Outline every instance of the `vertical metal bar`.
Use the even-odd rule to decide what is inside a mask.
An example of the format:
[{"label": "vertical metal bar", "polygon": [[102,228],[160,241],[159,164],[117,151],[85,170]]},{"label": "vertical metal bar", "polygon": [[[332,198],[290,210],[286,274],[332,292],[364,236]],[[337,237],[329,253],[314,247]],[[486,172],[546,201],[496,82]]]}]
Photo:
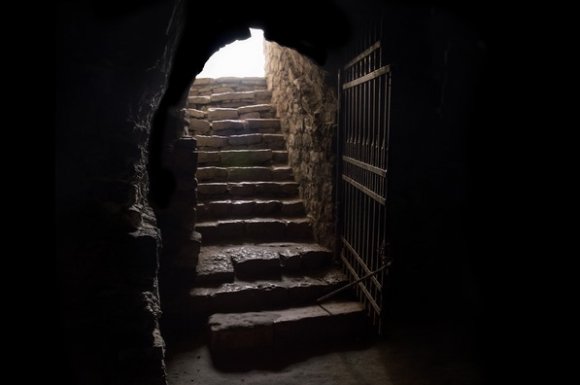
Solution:
[{"label": "vertical metal bar", "polygon": [[[351,130],[351,121],[352,109],[351,104],[350,89],[345,90],[347,91],[343,91],[345,97],[345,108],[347,115],[345,118],[345,146],[345,154],[349,156],[350,150],[350,146],[351,138],[350,140]],[[340,162],[341,158],[338,158]],[[350,68],[349,71],[350,73]]]},{"label": "vertical metal bar", "polygon": [[337,241],[335,245],[335,256],[338,256],[340,252],[340,238],[342,223],[341,212],[342,198],[342,188],[341,184],[342,178],[342,167],[343,141],[344,127],[345,121],[344,117],[345,111],[344,107],[342,103],[344,99],[342,90],[341,75],[342,71],[339,69],[337,77],[338,90],[337,91],[337,103],[338,109],[337,114],[338,120],[336,140],[336,150],[337,158],[335,174],[335,199],[334,214],[336,219],[335,230],[335,234]]}]

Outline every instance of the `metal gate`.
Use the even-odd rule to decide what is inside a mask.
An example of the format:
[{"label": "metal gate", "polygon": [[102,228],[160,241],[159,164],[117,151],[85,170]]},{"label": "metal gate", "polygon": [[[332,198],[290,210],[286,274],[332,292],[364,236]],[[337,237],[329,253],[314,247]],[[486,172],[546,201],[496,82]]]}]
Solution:
[{"label": "metal gate", "polygon": [[357,295],[366,308],[373,325],[381,333],[383,317],[383,298],[386,269],[388,265],[387,210],[387,191],[391,74],[390,66],[384,62],[381,25],[378,25],[366,33],[359,48],[339,73],[339,114],[337,188],[339,248],[338,252],[351,282],[361,281],[354,285]]}]

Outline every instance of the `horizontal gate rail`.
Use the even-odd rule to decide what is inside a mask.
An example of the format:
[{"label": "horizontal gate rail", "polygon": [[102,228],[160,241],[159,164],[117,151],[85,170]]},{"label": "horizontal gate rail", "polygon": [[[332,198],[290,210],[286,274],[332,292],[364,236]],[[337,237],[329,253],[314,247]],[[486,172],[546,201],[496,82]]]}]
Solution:
[{"label": "horizontal gate rail", "polygon": [[385,205],[386,199],[382,197],[366,187],[347,176],[346,175],[342,175],[342,179],[350,184],[357,189],[373,199],[382,205]]},{"label": "horizontal gate rail", "polygon": [[346,162],[362,168],[365,169],[382,177],[385,177],[388,171],[361,161],[347,156],[343,156],[342,159]]},{"label": "horizontal gate rail", "polygon": [[378,41],[358,55],[344,66],[344,70],[352,66],[367,56],[368,56],[374,51],[380,48],[382,46],[381,45],[380,41]]},{"label": "horizontal gate rail", "polygon": [[343,90],[350,88],[369,81],[387,73],[390,72],[390,66],[386,65],[372,72],[342,85]]}]

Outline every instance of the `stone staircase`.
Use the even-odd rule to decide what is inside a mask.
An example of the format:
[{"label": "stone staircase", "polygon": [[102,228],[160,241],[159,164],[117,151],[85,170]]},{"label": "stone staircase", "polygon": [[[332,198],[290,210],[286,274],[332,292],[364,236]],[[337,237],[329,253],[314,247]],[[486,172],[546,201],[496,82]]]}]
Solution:
[{"label": "stone staircase", "polygon": [[313,242],[311,225],[299,196],[298,185],[289,166],[285,140],[264,78],[221,78],[217,79],[197,79],[191,89],[188,101],[189,133],[197,139],[198,168],[196,173],[198,194],[196,231],[201,234],[202,244],[196,268],[194,286],[189,292],[186,307],[197,314],[209,316],[210,348],[215,352],[229,352],[254,348],[266,348],[303,341],[305,336],[311,341],[339,338],[361,326],[364,310],[361,304],[340,297],[322,307],[316,304],[317,298],[344,285],[348,279],[334,263],[331,251]]}]

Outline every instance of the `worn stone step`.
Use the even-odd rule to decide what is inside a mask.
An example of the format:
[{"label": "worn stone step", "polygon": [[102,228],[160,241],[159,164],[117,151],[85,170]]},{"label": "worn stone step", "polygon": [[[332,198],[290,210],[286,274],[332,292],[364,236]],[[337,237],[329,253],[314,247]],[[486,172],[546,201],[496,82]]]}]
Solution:
[{"label": "worn stone step", "polygon": [[283,242],[276,243],[251,243],[203,246],[201,250],[197,266],[196,285],[201,286],[218,283],[233,282],[234,276],[238,279],[254,279],[278,277],[282,274],[295,274],[311,272],[331,265],[333,255],[330,250],[315,243]]},{"label": "worn stone step", "polygon": [[312,241],[312,230],[310,221],[306,218],[279,218],[257,217],[248,219],[232,219],[212,221],[201,221],[196,224],[196,231],[202,234],[202,240],[203,244],[211,244],[232,242],[301,241]]},{"label": "worn stone step", "polygon": [[205,167],[198,167],[196,174],[198,181],[203,182],[227,182],[274,181],[293,181],[293,176],[291,167],[287,166],[270,166],[234,167],[224,167],[209,166]]},{"label": "worn stone step", "polygon": [[[211,94],[210,97],[210,101],[213,103],[217,102],[232,101],[237,101],[242,100],[246,102],[255,102],[256,100],[265,99],[271,98],[271,92],[266,90],[253,90],[251,91],[228,92]],[[257,102],[253,104],[258,104]]]},{"label": "worn stone step", "polygon": [[306,275],[282,275],[278,280],[266,280],[244,281],[239,280],[214,286],[194,287],[189,293],[188,298],[184,299],[185,303],[175,304],[198,315],[224,312],[258,311],[275,308],[304,305],[315,303],[317,298],[341,287],[348,283],[347,277],[339,269],[332,267],[319,272]]},{"label": "worn stone step", "polygon": [[214,135],[196,135],[198,150],[211,151],[234,149],[261,149],[282,150],[286,150],[286,142],[283,134],[259,133],[253,133],[247,134],[226,136]]},{"label": "worn stone step", "polygon": [[238,84],[261,85],[266,86],[266,77],[236,77],[226,76],[228,77],[210,78],[196,78],[193,83],[192,88],[208,86],[209,85],[220,85],[233,83]]},{"label": "worn stone step", "polygon": [[[225,136],[236,135],[240,135],[252,133],[280,133],[280,129],[281,127],[279,119],[263,119],[248,119],[244,120],[236,119],[232,119],[216,120],[211,123],[210,132],[214,135]],[[191,123],[196,119],[190,121],[190,128],[196,132],[196,134],[202,134],[206,132],[206,126],[200,123],[198,128]]]},{"label": "worn stone step", "polygon": [[234,278],[234,269],[230,255],[226,253],[227,249],[222,246],[203,246],[200,251],[196,268],[195,281],[196,285],[200,286],[228,282],[233,282]]},{"label": "worn stone step", "polygon": [[275,118],[275,114],[270,105],[263,105],[269,107],[266,109],[261,109],[254,111],[247,112],[244,106],[237,108],[231,108],[208,107],[207,111],[201,111],[192,109],[188,110],[191,111],[190,116],[194,119],[203,119],[205,118],[210,122],[221,120],[237,120],[260,119],[270,119]]},{"label": "worn stone step", "polygon": [[272,162],[275,164],[284,165],[288,165],[288,151],[284,150],[279,150],[275,151],[272,151]]},{"label": "worn stone step", "polygon": [[217,101],[211,102],[205,105],[201,104],[197,105],[191,105],[192,107],[203,110],[213,107],[218,108],[235,108],[237,109],[244,106],[258,104],[258,103],[262,104],[266,104],[271,102],[271,98],[259,98],[261,99],[247,100],[235,100]]},{"label": "worn stone step", "polygon": [[238,114],[238,110],[233,108],[216,108],[212,107],[207,109],[207,119],[211,122],[219,120],[223,120],[232,119],[237,120],[239,116]]},{"label": "worn stone step", "polygon": [[259,350],[282,349],[293,346],[331,341],[342,341],[352,337],[364,328],[365,320],[364,316],[365,312],[364,306],[358,302],[350,301],[335,301],[316,305],[258,312],[230,313],[217,313],[210,316],[208,322],[210,348],[213,354],[226,354],[245,353],[252,350]]},{"label": "worn stone step", "polygon": [[237,108],[239,118],[244,120],[248,119],[259,118],[276,118],[276,108],[271,104],[259,104],[257,105],[249,105],[241,106]]},{"label": "worn stone step", "polygon": [[260,87],[243,86],[237,87],[240,91],[235,91],[236,87],[228,86],[224,84],[223,87],[206,87],[195,90],[188,95],[188,107],[202,110],[213,107],[224,108],[236,108],[250,105],[267,104],[271,102],[272,92],[265,89],[255,89]]},{"label": "worn stone step", "polygon": [[198,197],[201,203],[208,200],[240,199],[257,198],[284,197],[298,197],[298,183],[292,181],[280,182],[249,182],[229,183],[225,182],[211,183],[199,183],[197,187],[198,189]]},{"label": "worn stone step", "polygon": [[298,217],[306,215],[302,200],[298,199],[270,199],[266,200],[261,199],[244,200],[216,200],[197,203],[197,217],[199,221],[229,218],[271,217]]},{"label": "worn stone step", "polygon": [[201,86],[195,86],[190,89],[188,96],[190,97],[203,95],[210,96],[213,94],[219,94],[240,92],[259,91],[263,91],[267,90],[267,86],[246,84],[226,83],[221,84],[217,84]]},{"label": "worn stone step", "polygon": [[[198,151],[198,164],[201,166],[249,166],[270,165],[274,161],[272,149],[251,149],[249,150],[232,150],[210,151]],[[276,158],[279,163],[283,163],[284,155],[276,152]],[[285,158],[287,161],[287,153]]]}]

